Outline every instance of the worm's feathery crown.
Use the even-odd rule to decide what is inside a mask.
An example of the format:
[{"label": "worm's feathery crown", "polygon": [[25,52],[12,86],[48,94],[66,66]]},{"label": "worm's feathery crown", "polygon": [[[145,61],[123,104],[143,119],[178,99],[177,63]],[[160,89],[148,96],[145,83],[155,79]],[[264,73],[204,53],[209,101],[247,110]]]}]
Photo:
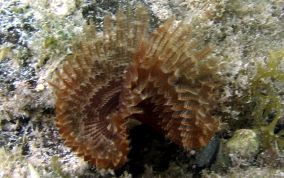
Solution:
[{"label": "worm's feathery crown", "polygon": [[202,60],[213,48],[207,46],[202,50],[191,52],[201,41],[191,42],[191,26],[182,22],[176,23],[173,19],[169,19],[147,38],[147,14],[143,6],[137,6],[135,21],[132,21],[130,10],[124,15],[121,9],[118,10],[116,24],[113,31],[110,15],[105,16],[102,38],[97,37],[96,29],[92,23],[85,28],[85,35],[80,36],[77,44],[73,43],[74,56],[68,58],[67,62],[63,64],[61,72],[56,71],[59,80],[49,83],[57,89],[56,116],[56,124],[63,139],[72,150],[99,167],[115,169],[121,167],[127,160],[127,155],[129,151],[129,143],[126,128],[127,118],[131,116],[151,126],[164,135],[170,140],[186,148],[199,148],[206,145],[211,139],[218,127],[218,119],[210,114],[217,102],[216,98],[218,83],[212,74],[217,70],[216,63]]},{"label": "worm's feathery crown", "polygon": [[119,98],[123,74],[139,43],[141,38],[145,36],[147,25],[146,13],[140,5],[137,9],[136,19],[133,21],[129,10],[126,17],[120,8],[118,11],[115,30],[113,30],[110,14],[105,17],[102,38],[98,38],[95,27],[92,23],[84,29],[85,34],[79,37],[78,43],[73,43],[73,48],[74,56],[68,58],[66,63],[63,64],[61,72],[56,71],[58,81],[48,82],[57,89],[56,96],[57,96],[56,109],[56,125],[59,129],[62,138],[67,146],[72,148],[73,151],[77,151],[79,156],[83,156],[85,160],[100,167],[114,169],[120,167],[127,161],[127,157],[129,150],[129,145],[128,136],[125,129],[126,120],[118,115]]},{"label": "worm's feathery crown", "polygon": [[168,139],[186,148],[199,148],[206,145],[211,139],[214,133],[217,131],[219,123],[218,119],[210,114],[217,102],[216,98],[217,94],[216,87],[218,87],[218,80],[211,75],[218,69],[215,63],[206,63],[202,60],[213,48],[209,46],[192,54],[191,50],[202,41],[191,42],[191,29],[189,25],[182,22],[177,23],[170,18],[157,30],[152,34],[148,40],[142,40],[141,44],[125,74],[121,95],[122,110],[127,110],[143,123],[146,123],[165,135]]}]

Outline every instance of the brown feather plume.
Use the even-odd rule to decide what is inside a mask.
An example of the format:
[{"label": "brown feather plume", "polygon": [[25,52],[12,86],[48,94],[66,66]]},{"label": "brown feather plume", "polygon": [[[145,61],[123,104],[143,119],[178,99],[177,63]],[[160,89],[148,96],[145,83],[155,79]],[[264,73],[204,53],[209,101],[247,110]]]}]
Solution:
[{"label": "brown feather plume", "polygon": [[66,146],[70,147],[91,164],[99,167],[115,169],[120,167],[126,162],[129,149],[128,135],[126,131],[127,118],[132,117],[151,126],[164,135],[170,140],[186,148],[200,148],[208,143],[218,128],[218,119],[210,114],[217,102],[215,98],[217,94],[216,88],[218,85],[212,74],[218,69],[215,63],[208,63],[202,60],[213,48],[207,47],[194,53],[190,52],[202,41],[191,42],[191,26],[182,22],[176,23],[173,19],[169,19],[147,38],[147,14],[143,6],[138,6],[135,19],[132,19],[130,10],[124,15],[121,9],[118,10],[115,28],[113,26],[109,15],[105,16],[102,38],[98,37],[95,27],[92,23],[85,28],[85,34],[79,37],[78,43],[73,43],[74,56],[68,58],[60,72],[56,71],[57,79],[49,83],[57,89],[56,116],[56,125]]},{"label": "brown feather plume", "polygon": [[121,94],[121,110],[128,110],[129,115],[133,115],[143,123],[146,123],[165,135],[166,138],[186,148],[199,148],[206,145],[211,139],[218,127],[219,120],[210,114],[217,102],[216,98],[217,94],[216,88],[219,82],[211,76],[218,68],[210,63],[205,63],[201,61],[212,49],[210,46],[194,53],[189,52],[202,41],[191,42],[190,33],[191,29],[189,25],[182,22],[177,23],[170,18],[146,40],[142,40],[141,44],[130,65],[124,78],[123,87]]},{"label": "brown feather plume", "polygon": [[126,18],[121,9],[118,10],[115,30],[113,30],[110,15],[107,15],[104,20],[104,25],[102,38],[98,38],[95,27],[92,23],[85,30],[85,35],[81,36],[76,44],[73,42],[73,48],[74,56],[67,59],[67,62],[63,64],[61,72],[56,71],[58,78],[58,82],[54,81],[49,83],[57,89],[56,95],[58,100],[55,104],[56,110],[56,125],[59,129],[62,138],[67,146],[71,147],[73,151],[77,151],[79,156],[84,156],[85,161],[90,160],[91,164],[101,167],[114,169],[120,167],[127,161],[127,157],[129,150],[129,145],[128,136],[125,129],[126,120],[121,117],[116,117],[119,104],[119,98],[123,74],[126,67],[130,61],[139,43],[141,38],[145,36],[147,25],[146,14],[140,5],[137,11],[136,20],[132,20],[130,11],[128,12]]}]

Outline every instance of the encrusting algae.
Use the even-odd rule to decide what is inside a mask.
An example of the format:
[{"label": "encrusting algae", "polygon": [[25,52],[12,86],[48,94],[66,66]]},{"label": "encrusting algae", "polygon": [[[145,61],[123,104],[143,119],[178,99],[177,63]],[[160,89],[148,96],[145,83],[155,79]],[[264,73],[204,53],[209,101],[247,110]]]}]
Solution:
[{"label": "encrusting algae", "polygon": [[211,52],[212,47],[208,46],[200,50],[196,48],[203,40],[194,40],[191,36],[191,26],[182,21],[178,22],[170,18],[150,35],[148,35],[147,14],[145,8],[139,4],[136,11],[136,16],[133,20],[130,8],[125,15],[120,7],[118,10],[115,27],[111,21],[110,15],[105,16],[102,36],[98,35],[92,22],[85,26],[85,34],[79,37],[78,42],[73,42],[73,56],[69,56],[60,71],[55,71],[58,77],[49,83],[57,90],[56,113],[56,125],[66,146],[70,147],[86,160],[97,167],[114,169],[122,167],[127,160],[130,147],[126,127],[130,118],[147,124],[155,129],[171,141],[185,148],[199,148],[205,146],[211,139],[219,127],[219,120],[213,113],[218,102],[218,91],[219,81],[215,76],[218,70],[217,61],[209,60],[203,60],[207,54]]}]

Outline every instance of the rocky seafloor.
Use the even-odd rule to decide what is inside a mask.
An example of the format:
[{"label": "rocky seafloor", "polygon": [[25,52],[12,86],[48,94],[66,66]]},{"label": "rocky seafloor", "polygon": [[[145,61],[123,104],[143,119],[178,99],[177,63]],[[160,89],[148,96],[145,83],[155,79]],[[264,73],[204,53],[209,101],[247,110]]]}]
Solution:
[{"label": "rocky seafloor", "polygon": [[[108,1],[76,0],[72,1],[62,0],[51,1],[37,0],[0,0],[0,124],[0,177],[164,177],[284,177],[284,148],[283,85],[284,49],[283,45],[284,33],[284,2],[280,0],[256,0],[252,1],[230,0],[214,0],[210,1],[190,0]],[[135,127],[130,131],[131,149],[128,162],[121,168],[117,170],[96,169],[72,152],[61,140],[54,122],[54,104],[55,100],[54,89],[46,82],[51,79],[55,69],[64,61],[66,55],[70,53],[72,45],[70,39],[82,32],[83,23],[91,18],[95,21],[98,31],[101,31],[103,17],[107,13],[111,13],[114,17],[118,7],[136,6],[138,2],[144,4],[149,14],[149,27],[151,32],[168,18],[173,17],[178,20],[182,19],[193,25],[193,35],[198,39],[204,38],[208,44],[216,46],[208,58],[217,58],[221,61],[220,79],[223,83],[220,98],[222,102],[218,108],[222,124],[220,130],[204,148],[193,150],[186,150],[170,142],[146,125],[140,125]]]}]

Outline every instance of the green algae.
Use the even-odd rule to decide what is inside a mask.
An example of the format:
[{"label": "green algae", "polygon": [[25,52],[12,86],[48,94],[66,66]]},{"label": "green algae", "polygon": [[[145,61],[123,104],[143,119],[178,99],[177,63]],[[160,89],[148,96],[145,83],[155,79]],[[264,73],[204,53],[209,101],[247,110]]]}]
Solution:
[{"label": "green algae", "polygon": [[[280,51],[276,52],[270,50],[270,57],[267,61],[266,67],[257,61],[256,64],[257,73],[250,80],[251,86],[250,90],[252,101],[256,103],[256,105],[253,112],[253,116],[257,124],[257,127],[262,131],[263,135],[263,148],[274,148],[276,141],[280,149],[284,149],[284,139],[282,138],[284,131],[276,132],[275,131],[276,126],[280,121],[283,117],[282,104],[282,100],[281,95],[279,95],[275,88],[272,84],[265,84],[265,92],[261,91],[259,83],[266,80],[271,80],[279,82],[284,82],[284,74],[280,67],[283,61],[284,57],[284,48]],[[272,117],[272,121],[268,123],[269,117]]]}]

